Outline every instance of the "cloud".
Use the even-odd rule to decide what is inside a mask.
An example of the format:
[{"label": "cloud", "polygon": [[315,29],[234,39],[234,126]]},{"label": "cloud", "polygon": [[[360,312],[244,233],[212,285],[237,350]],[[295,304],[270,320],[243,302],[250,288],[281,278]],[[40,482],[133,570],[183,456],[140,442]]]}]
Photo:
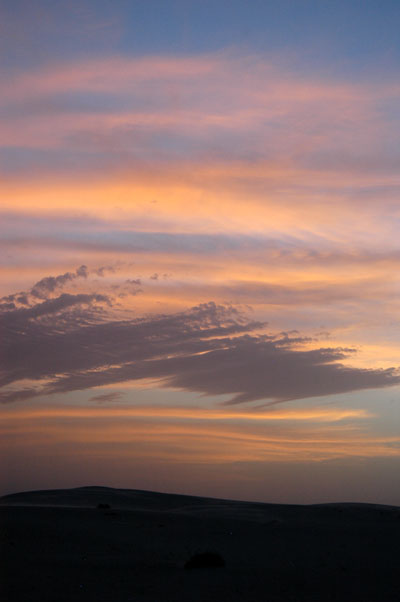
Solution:
[{"label": "cloud", "polygon": [[[400,384],[400,372],[395,369],[359,369],[342,364],[355,351],[347,348],[329,348],[305,349],[302,344],[311,341],[295,334],[270,335],[265,333],[266,324],[251,319],[236,308],[208,302],[178,313],[154,315],[125,320],[115,319],[110,299],[103,295],[69,295],[65,293],[27,308],[12,309],[2,314],[3,335],[0,345],[3,366],[0,375],[1,401],[8,402],[44,394],[68,392],[145,379],[155,379],[160,387],[171,387],[215,397],[229,396],[228,404],[237,404],[254,401],[278,402]],[[31,382],[27,389],[18,383],[27,380]]]},{"label": "cloud", "polygon": [[105,403],[119,401],[123,393],[119,392],[109,392],[111,393],[107,393],[96,395],[90,398],[89,401],[91,401],[99,403]]},{"label": "cloud", "polygon": [[[36,283],[27,291],[13,294],[0,298],[0,322],[2,313],[7,312],[7,321],[18,320],[37,317],[61,311],[74,305],[89,304],[94,302],[110,304],[110,296],[95,293],[85,294],[87,293],[74,294],[64,293],[60,295],[60,290],[77,279],[88,279],[90,275],[94,274],[103,278],[108,273],[114,273],[118,270],[112,266],[103,266],[89,271],[86,265],[82,265],[73,272],[67,272],[61,275],[44,277]],[[136,287],[141,284],[140,279],[127,279],[123,285],[118,284],[110,285],[109,290],[115,293],[122,289],[120,296],[135,295],[143,291]]]},{"label": "cloud", "polygon": [[[37,169],[43,169],[42,155],[46,155],[45,167],[64,169],[81,164],[89,170],[107,167],[112,170],[122,162],[136,165],[138,161],[169,163],[178,157],[178,164],[189,157],[251,161],[263,159],[288,167],[292,161],[298,165],[347,171],[349,166],[365,175],[377,169],[396,174],[396,136],[391,114],[382,111],[382,104],[398,101],[399,89],[391,84],[352,82],[296,74],[289,66],[265,56],[245,56],[226,52],[205,55],[173,57],[145,56],[139,58],[115,56],[94,60],[85,60],[48,66],[36,71],[16,74],[1,90],[0,106],[6,118],[2,126],[2,141],[9,154],[13,146],[17,159],[10,164],[28,165],[31,159]],[[82,108],[82,95],[88,100]]]},{"label": "cloud", "polygon": [[[324,216],[334,219],[330,208],[313,207],[300,203],[282,216],[272,202],[249,206],[249,198],[245,208],[241,202],[235,206],[234,198],[228,207],[223,196],[224,208],[220,223],[212,223],[214,207],[211,199],[206,208],[211,220],[204,225],[204,218],[194,201],[183,206],[165,205],[154,212],[144,203],[125,206],[126,213],[107,212],[104,216],[98,215],[92,219],[79,214],[77,207],[75,216],[61,211],[57,214],[43,210],[39,213],[25,212],[22,206],[20,212],[0,211],[0,218],[8,233],[1,242],[2,248],[14,253],[24,245],[37,251],[43,248],[52,248],[55,252],[76,249],[83,253],[122,254],[171,254],[207,258],[235,256],[235,262],[241,261],[264,264],[266,260],[297,266],[322,265],[328,267],[354,265],[358,268],[376,266],[381,270],[385,264],[397,269],[400,264],[400,249],[392,243],[385,212],[378,213],[376,208],[370,208],[370,223],[363,224],[365,231],[370,231],[374,222],[374,241],[363,232],[350,230],[347,222],[351,223],[359,209],[351,211],[335,204],[336,218],[341,217],[340,232],[325,232]],[[115,191],[108,182],[105,196],[101,196],[101,190],[97,188],[92,192],[104,202],[103,207],[117,202]],[[104,276],[115,272],[115,265],[107,265],[90,269],[90,275]],[[80,196],[82,191],[67,188],[59,194]],[[46,194],[44,189],[36,193],[35,198],[38,202]],[[230,211],[230,224],[222,223],[222,217]],[[128,196],[130,190],[124,185],[124,196]],[[157,272],[150,273],[153,278],[162,276]],[[307,210],[307,223],[304,224],[304,210]],[[59,284],[66,274],[56,277]],[[82,204],[88,203],[88,198],[83,196]],[[237,181],[242,176],[238,166]],[[256,172],[254,179],[259,181],[260,175]],[[193,224],[193,214],[197,220]],[[22,200],[17,196],[16,203]],[[303,206],[303,219],[300,213]]]},{"label": "cloud", "polygon": [[82,265],[77,269],[75,273],[68,272],[64,274],[54,277],[51,276],[43,278],[32,287],[30,294],[41,299],[47,298],[49,294],[55,291],[56,289],[61,288],[67,283],[78,278],[87,278],[88,272],[86,265]]},{"label": "cloud", "polygon": [[99,294],[77,294],[75,295],[64,293],[58,297],[44,301],[28,308],[20,308],[7,312],[0,320],[8,324],[17,323],[22,323],[26,324],[27,320],[33,319],[58,313],[77,305],[90,304],[94,302],[107,302],[110,300],[105,295]]},{"label": "cloud", "polygon": [[[283,409],[277,406],[269,407],[267,412],[263,407],[226,408],[218,407],[211,408],[156,405],[115,405],[111,408],[97,408],[72,405],[47,406],[41,404],[35,407],[20,406],[3,410],[2,416],[23,421],[41,420],[43,418],[84,418],[89,419],[96,417],[107,419],[111,417],[116,418],[144,418],[156,421],[161,418],[168,419],[202,420],[221,421],[225,422],[229,420],[261,424],[265,422],[301,422],[334,423],[347,421],[355,419],[362,420],[374,418],[376,415],[365,409],[341,408],[327,405],[308,408],[301,407],[297,409],[292,407]],[[114,391],[90,397],[89,401],[113,401],[121,398],[123,393]]]},{"label": "cloud", "polygon": [[[27,306],[37,302],[37,299],[46,300],[50,295],[76,279],[88,277],[88,269],[86,265],[82,265],[73,272],[69,272],[56,276],[51,276],[43,278],[39,281],[27,292],[21,292],[6,296],[0,299],[0,312],[16,310],[18,305]],[[31,317],[38,315],[36,312],[58,311],[69,305],[77,303],[86,302],[82,295],[80,300],[74,302],[71,295],[62,295],[57,302],[47,304],[35,305],[32,309]],[[19,310],[19,313],[14,313],[13,316],[29,315],[29,311]],[[53,311],[48,309],[53,307]]]},{"label": "cloud", "polygon": [[[82,301],[102,301],[101,296],[83,298],[63,295],[59,298],[45,302],[27,310],[15,310],[3,315],[4,325],[4,337],[0,343],[4,368],[0,380],[3,385],[25,378],[34,379],[53,378],[57,374],[67,374],[70,378],[74,373],[77,378],[89,378],[97,371],[100,380],[111,378],[107,372],[116,366],[135,363],[173,355],[199,353],[219,345],[219,337],[241,333],[260,327],[262,323],[246,321],[234,308],[219,307],[214,304],[201,305],[187,312],[121,321],[110,318],[106,319],[106,314],[92,305],[86,308],[80,306],[76,312],[67,311],[50,319],[55,307]],[[72,390],[78,388],[72,384]],[[39,355],[35,349],[40,349]]]},{"label": "cloud", "polygon": [[60,447],[64,447],[67,457],[78,454],[79,458],[93,456],[104,459],[111,457],[120,465],[128,461],[127,475],[132,471],[132,458],[139,458],[142,465],[151,459],[177,465],[179,472],[185,463],[215,465],[220,461],[224,466],[224,473],[228,464],[237,467],[240,462],[247,474],[248,467],[242,464],[249,462],[281,461],[298,463],[305,460],[312,463],[340,458],[394,457],[399,456],[399,438],[397,434],[380,434],[368,432],[368,419],[373,417],[368,412],[324,407],[304,410],[270,408],[263,412],[255,412],[250,408],[192,408],[157,406],[122,406],[114,403],[84,407],[74,404],[47,407],[40,404],[28,408],[26,404],[2,409],[5,420],[0,424],[0,451],[6,454],[18,443],[18,448],[26,446],[29,457],[38,453],[42,463],[44,457],[50,457],[55,444],[59,456]]},{"label": "cloud", "polygon": [[101,267],[94,270],[93,269],[94,273],[101,277],[103,277],[108,273],[115,273],[116,269],[112,266],[101,266]]}]

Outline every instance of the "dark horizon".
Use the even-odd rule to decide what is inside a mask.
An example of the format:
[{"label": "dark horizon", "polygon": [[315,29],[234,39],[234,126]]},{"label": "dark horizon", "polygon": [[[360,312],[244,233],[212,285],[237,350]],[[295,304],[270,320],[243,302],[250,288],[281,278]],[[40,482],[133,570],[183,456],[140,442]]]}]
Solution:
[{"label": "dark horizon", "polygon": [[[293,507],[297,506],[328,507],[355,507],[359,506],[364,507],[379,507],[391,509],[400,508],[400,505],[382,504],[378,504],[370,502],[330,502],[303,504],[262,502],[241,498],[232,499],[172,492],[173,491],[157,491],[98,485],[86,485],[77,487],[67,488],[45,489],[13,492],[0,496],[0,504],[6,505],[10,502],[14,505],[23,505],[27,503],[39,506],[50,506],[57,505],[57,498],[53,498],[55,494],[61,497],[67,495],[69,498],[69,505],[74,501],[73,507],[79,507],[77,500],[73,500],[73,494],[78,493],[92,493],[96,495],[92,497],[98,505],[98,499],[104,500],[105,499],[111,502],[117,497],[120,492],[124,494],[140,494],[155,496],[159,499],[164,498],[200,500],[244,504],[259,506],[288,506]],[[47,499],[50,494],[52,499]],[[112,497],[108,500],[108,494]],[[89,505],[86,507],[93,507],[93,505]],[[106,493],[106,498],[102,496]],[[120,507],[118,503],[116,507]]]}]

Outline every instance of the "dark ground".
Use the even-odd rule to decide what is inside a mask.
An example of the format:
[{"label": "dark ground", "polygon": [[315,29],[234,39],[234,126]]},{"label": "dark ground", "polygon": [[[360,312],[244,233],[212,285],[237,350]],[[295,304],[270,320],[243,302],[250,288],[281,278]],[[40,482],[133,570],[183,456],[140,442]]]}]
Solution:
[{"label": "dark ground", "polygon": [[[1,575],[0,598],[2,602],[109,602],[237,602],[400,602],[400,508],[359,504],[340,504],[313,506],[258,504],[125,490],[90,487],[77,489],[26,493],[0,498]],[[225,567],[186,570],[183,565],[195,554],[207,551],[216,552],[225,560]],[[97,504],[109,504],[110,508],[97,508]]]}]

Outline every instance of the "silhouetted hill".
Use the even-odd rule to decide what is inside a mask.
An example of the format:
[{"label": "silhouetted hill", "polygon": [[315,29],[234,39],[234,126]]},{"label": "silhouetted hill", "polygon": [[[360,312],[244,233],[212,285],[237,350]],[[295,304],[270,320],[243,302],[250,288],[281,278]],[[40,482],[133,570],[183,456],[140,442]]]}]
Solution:
[{"label": "silhouetted hill", "polygon": [[[281,505],[224,500],[135,490],[100,487],[83,487],[74,489],[26,492],[0,497],[2,570],[3,574],[1,598],[4,602],[39,602],[83,600],[125,602],[141,601],[162,602],[222,601],[269,602],[292,601],[389,602],[399,600],[398,546],[400,539],[400,508],[368,504]],[[219,563],[189,562],[198,559],[219,558]],[[185,566],[194,566],[194,570],[185,570]]]}]

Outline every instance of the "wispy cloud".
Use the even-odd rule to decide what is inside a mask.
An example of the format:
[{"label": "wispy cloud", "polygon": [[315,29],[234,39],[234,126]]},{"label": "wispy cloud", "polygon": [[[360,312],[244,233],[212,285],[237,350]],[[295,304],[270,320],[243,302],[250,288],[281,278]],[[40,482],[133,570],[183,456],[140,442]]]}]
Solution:
[{"label": "wispy cloud", "polygon": [[131,405],[123,406],[113,403],[120,400],[123,394],[117,390],[107,393],[101,393],[91,397],[89,401],[97,402],[112,403],[112,407],[108,407],[58,406],[12,408],[12,410],[3,409],[2,416],[12,418],[17,421],[62,418],[97,418],[101,419],[114,418],[144,418],[156,421],[160,419],[168,419],[204,421],[246,421],[255,422],[259,424],[279,421],[290,422],[305,422],[332,423],[357,419],[357,420],[370,419],[374,417],[372,413],[364,409],[351,409],[332,407],[318,407],[294,409],[282,409],[282,406],[273,406],[244,409],[239,409],[232,407],[217,408],[170,406],[161,406],[149,405],[145,406]]},{"label": "wispy cloud", "polygon": [[[277,402],[400,384],[400,373],[393,368],[384,370],[352,368],[342,363],[354,350],[343,348],[301,348],[311,340],[292,334],[271,335],[265,333],[265,323],[251,319],[233,307],[217,305],[213,302],[199,305],[183,312],[150,316],[134,319],[115,319],[112,312],[111,299],[99,294],[64,294],[39,302],[27,308],[11,309],[5,307],[0,317],[4,334],[1,344],[1,351],[4,358],[1,379],[3,403],[50,393],[74,391],[118,383],[148,379],[156,380],[161,387],[171,387],[215,397],[229,394],[231,404],[262,400]],[[17,384],[27,379],[38,384],[28,389]]]},{"label": "wispy cloud", "polygon": [[114,407],[97,406],[88,408],[74,406],[26,408],[10,407],[3,412],[6,419],[0,427],[2,447],[23,432],[25,445],[34,448],[35,454],[42,455],[53,446],[72,457],[77,453],[81,459],[94,455],[108,460],[112,459],[125,464],[128,458],[139,456],[143,465],[147,466],[156,460],[163,465],[170,465],[172,470],[187,464],[196,466],[221,464],[226,467],[250,462],[262,465],[267,462],[315,463],[344,458],[399,457],[398,436],[382,435],[370,432],[362,425],[372,417],[363,411],[346,411],[338,409],[318,408],[302,411],[280,409],[261,413],[240,411],[158,407]]},{"label": "wispy cloud", "polygon": [[112,392],[108,393],[103,393],[96,395],[92,396],[89,401],[93,401],[99,403],[106,403],[119,401],[121,397],[122,393],[120,392]]},{"label": "wispy cloud", "polygon": [[[117,56],[94,60],[82,60],[43,67],[35,72],[20,73],[2,84],[0,105],[6,117],[1,130],[3,147],[47,152],[50,170],[57,169],[56,150],[68,165],[68,153],[75,152],[89,171],[149,161],[212,157],[213,161],[229,160],[252,161],[262,159],[285,166],[292,164],[318,170],[322,169],[360,172],[382,171],[396,173],[397,154],[392,119],[387,119],[381,109],[381,104],[399,100],[400,88],[390,83],[349,82],[297,75],[293,69],[266,56],[222,52],[197,56],[146,56],[139,58]],[[41,162],[39,153],[36,171]]]}]

